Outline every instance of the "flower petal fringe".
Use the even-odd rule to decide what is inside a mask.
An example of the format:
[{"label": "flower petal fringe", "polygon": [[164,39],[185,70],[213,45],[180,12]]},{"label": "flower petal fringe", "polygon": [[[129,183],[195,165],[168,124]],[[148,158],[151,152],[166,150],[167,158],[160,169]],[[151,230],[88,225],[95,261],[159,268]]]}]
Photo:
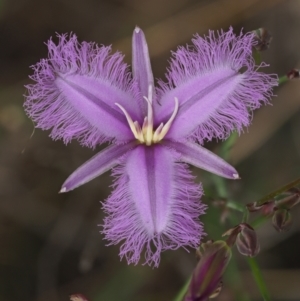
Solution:
[{"label": "flower petal fringe", "polygon": [[[277,75],[271,75],[258,72],[259,68],[267,65],[256,66],[252,56],[252,49],[255,43],[254,37],[252,33],[236,36],[231,27],[228,32],[218,32],[216,36],[212,30],[206,38],[196,36],[193,40],[194,47],[180,47],[173,55],[167,76],[168,80],[167,84],[160,82],[160,90],[161,104],[167,112],[167,106],[171,109],[174,96],[178,97],[181,108],[185,101],[199,97],[198,106],[201,106],[201,93],[209,88],[213,97],[213,85],[219,81],[231,80],[233,89],[227,96],[223,93],[225,98],[221,103],[217,94],[215,99],[211,99],[199,112],[198,118],[190,117],[185,113],[182,123],[175,123],[170,134],[170,138],[177,140],[188,137],[202,144],[204,140],[210,140],[214,138],[225,139],[234,129],[241,133],[243,126],[249,126],[252,116],[251,111],[260,107],[263,103],[267,104],[272,95],[272,88],[278,85]],[[190,132],[182,132],[185,137],[179,137],[179,132],[183,130],[185,120],[189,120],[189,125]],[[179,122],[180,110],[177,118]],[[192,128],[190,123],[195,123]],[[217,106],[212,110],[212,106]],[[195,110],[190,111],[195,114]]]},{"label": "flower petal fringe", "polygon": [[[123,57],[120,53],[110,54],[111,47],[98,46],[94,43],[85,43],[79,44],[75,35],[73,35],[68,39],[67,35],[59,35],[59,42],[56,46],[51,39],[48,43],[49,58],[41,60],[40,62],[33,66],[34,74],[31,78],[37,83],[31,85],[27,85],[28,92],[24,106],[27,114],[33,121],[37,123],[37,127],[41,128],[45,130],[52,128],[50,136],[54,139],[63,139],[66,144],[73,139],[77,139],[84,145],[94,148],[97,144],[113,140],[113,137],[105,124],[96,118],[94,124],[91,121],[94,110],[89,110],[86,114],[83,112],[85,108],[82,103],[82,110],[73,106],[72,98],[79,103],[81,96],[67,98],[60,87],[58,80],[67,82],[68,77],[76,78],[83,88],[86,80],[93,81],[93,85],[97,90],[102,91],[104,84],[107,91],[105,97],[111,101],[111,107],[119,113],[114,103],[117,96],[125,101],[129,111],[134,110],[135,104],[129,101],[135,98],[134,93],[136,93],[131,82],[131,75],[128,71],[128,67],[123,61]],[[122,102],[118,98],[117,102]]]},{"label": "flower petal fringe", "polygon": [[121,246],[119,254],[121,258],[125,257],[128,263],[137,264],[143,250],[145,253],[145,264],[153,265],[155,267],[159,266],[161,252],[169,249],[173,250],[186,246],[197,248],[201,239],[204,234],[202,225],[199,221],[199,216],[205,213],[206,206],[199,201],[202,194],[202,190],[201,186],[194,183],[194,178],[191,174],[186,165],[182,163],[175,163],[173,183],[174,191],[174,195],[171,204],[169,221],[165,229],[160,233],[150,236],[144,227],[138,212],[132,199],[131,193],[128,188],[128,175],[126,174],[124,165],[118,167],[113,170],[113,174],[116,178],[114,185],[114,190],[109,198],[103,204],[103,208],[107,216],[104,221],[103,230],[106,239],[110,241],[109,245],[114,245],[123,242]]}]

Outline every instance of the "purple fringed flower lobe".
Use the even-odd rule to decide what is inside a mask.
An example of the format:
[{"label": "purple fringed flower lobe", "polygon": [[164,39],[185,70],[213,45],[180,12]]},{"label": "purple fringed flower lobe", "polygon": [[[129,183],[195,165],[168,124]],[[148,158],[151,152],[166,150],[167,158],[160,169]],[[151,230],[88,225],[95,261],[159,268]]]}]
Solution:
[{"label": "purple fringed flower lobe", "polygon": [[[115,169],[113,174],[117,179],[114,185],[115,191],[102,206],[107,214],[104,225],[104,233],[113,245],[125,240],[120,251],[121,257],[126,256],[128,263],[135,263],[139,261],[141,252],[145,248],[147,263],[157,266],[160,258],[160,251],[168,249],[176,249],[184,244],[195,248],[199,243],[199,236],[203,231],[202,225],[198,221],[198,215],[204,212],[205,206],[199,202],[202,192],[201,187],[194,184],[193,179],[185,164],[176,163],[176,153],[162,146],[148,147],[138,146],[124,159],[124,163]],[[152,250],[154,245],[156,251]]]},{"label": "purple fringed flower lobe", "polygon": [[[160,93],[162,108],[158,115],[158,121],[165,116],[172,105],[172,101],[175,96],[179,99],[180,107],[177,118],[167,135],[176,140],[188,137],[201,143],[206,139],[210,140],[215,137],[223,140],[234,130],[241,131],[243,126],[248,126],[251,120],[251,116],[248,109],[256,109],[263,103],[268,103],[273,91],[269,88],[277,85],[277,77],[266,74],[258,71],[252,56],[252,47],[255,42],[253,33],[236,36],[231,28],[227,33],[222,31],[216,35],[212,30],[207,37],[194,36],[193,42],[194,49],[181,47],[174,53],[167,77],[169,82],[160,84]],[[241,73],[243,67],[246,71]]]},{"label": "purple fringed flower lobe", "polygon": [[206,210],[200,199],[202,192],[201,185],[195,185],[186,163],[230,179],[239,179],[238,172],[221,158],[199,145],[213,138],[225,139],[233,130],[241,131],[243,126],[248,126],[251,120],[251,111],[268,102],[272,94],[272,88],[277,85],[277,77],[259,72],[259,66],[255,66],[251,53],[255,41],[253,33],[235,35],[231,29],[226,32],[211,32],[204,38],[197,36],[193,39],[193,47],[181,47],[173,54],[165,83],[159,81],[159,87],[155,89],[148,48],[144,34],[140,27],[133,31],[133,60],[131,74],[120,53],[111,54],[110,47],[98,46],[93,43],[79,43],[75,35],[61,35],[56,46],[51,39],[48,43],[49,57],[33,66],[34,73],[31,78],[35,83],[27,86],[28,92],[24,106],[28,115],[41,129],[51,129],[51,138],[63,139],[65,143],[77,138],[83,145],[93,147],[108,140],[111,144],[72,173],[62,186],[61,192],[67,192],[89,181],[111,169],[115,179],[111,195],[102,205],[107,214],[102,231],[111,244],[121,243],[120,256],[126,258],[129,263],[137,264],[144,250],[146,264],[158,266],[161,251],[189,246],[196,248],[204,234],[202,225],[197,218]]}]

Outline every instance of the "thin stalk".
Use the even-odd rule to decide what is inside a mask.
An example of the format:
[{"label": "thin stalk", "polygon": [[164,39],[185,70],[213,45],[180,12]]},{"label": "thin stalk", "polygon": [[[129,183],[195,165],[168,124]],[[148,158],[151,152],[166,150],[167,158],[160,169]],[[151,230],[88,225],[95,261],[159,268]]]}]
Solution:
[{"label": "thin stalk", "polygon": [[262,61],[261,54],[261,52],[256,50],[257,49],[253,49],[252,55],[255,61],[256,66],[257,65],[260,65]]},{"label": "thin stalk", "polygon": [[251,226],[254,228],[257,228],[263,224],[271,218],[268,216],[259,216],[251,222]]},{"label": "thin stalk", "polygon": [[[243,286],[241,280],[240,273],[237,262],[234,256],[232,256],[230,263],[227,268],[225,275],[227,281],[231,286],[237,295],[237,299],[241,301],[250,301],[248,294],[243,290]],[[225,180],[219,177],[214,177],[216,187],[217,191],[221,197],[228,197],[228,192]],[[245,207],[236,202],[232,201],[228,201],[226,206],[237,211],[246,213]],[[239,223],[239,219],[233,211],[229,216],[230,223],[233,225],[237,225]]]},{"label": "thin stalk", "polygon": [[262,296],[264,301],[269,301],[271,300],[270,295],[266,286],[266,284],[263,278],[261,271],[257,262],[253,257],[248,257],[248,259],[247,260],[251,270],[253,276],[257,285]]},{"label": "thin stalk", "polygon": [[[217,195],[222,198],[227,199],[229,197],[226,185],[225,179],[218,176],[212,175],[213,177],[213,181],[215,185],[215,187],[217,191]],[[226,203],[226,206],[229,208],[240,212],[243,213],[245,212],[246,208],[244,205],[234,201],[230,200],[229,199]]]},{"label": "thin stalk", "polygon": [[226,203],[226,206],[231,209],[233,209],[240,212],[245,214],[245,212],[247,212],[244,205],[234,201],[230,200]]},{"label": "thin stalk", "polygon": [[300,178],[297,178],[297,179],[289,183],[274,191],[265,196],[257,202],[258,205],[262,204],[267,201],[275,197],[292,188],[300,184]]},{"label": "thin stalk", "polygon": [[182,287],[176,296],[173,300],[174,301],[180,301],[184,300],[184,297],[188,289],[190,281],[191,281],[191,276]]},{"label": "thin stalk", "polygon": [[278,85],[280,85],[290,80],[289,79],[286,74],[285,76],[284,74],[284,76],[279,77],[278,81]]},{"label": "thin stalk", "polygon": [[214,184],[217,191],[217,195],[222,198],[227,199],[228,197],[228,193],[225,182],[223,178],[215,175],[212,175]]},{"label": "thin stalk", "polygon": [[247,210],[245,210],[244,213],[242,220],[243,223],[247,223],[249,218],[249,211]]},{"label": "thin stalk", "polygon": [[238,137],[238,133],[237,132],[233,132],[229,137],[222,145],[220,151],[220,155],[226,160],[227,160],[231,150],[235,143]]},{"label": "thin stalk", "polygon": [[235,256],[232,256],[229,264],[227,267],[224,277],[226,282],[230,284],[231,287],[234,292],[236,300],[243,301],[251,301],[251,300],[248,294],[243,288],[242,277],[241,279],[240,273],[237,262]]}]

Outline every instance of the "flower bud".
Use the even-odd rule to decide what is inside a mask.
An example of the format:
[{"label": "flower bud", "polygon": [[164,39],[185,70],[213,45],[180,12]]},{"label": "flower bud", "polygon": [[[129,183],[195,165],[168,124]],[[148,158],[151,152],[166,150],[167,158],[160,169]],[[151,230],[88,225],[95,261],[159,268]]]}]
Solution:
[{"label": "flower bud", "polygon": [[288,80],[289,79],[296,79],[300,77],[300,73],[299,69],[293,69],[287,73]]},{"label": "flower bud", "polygon": [[203,251],[200,259],[193,273],[192,277],[185,300],[186,301],[205,301],[218,295],[222,287],[221,278],[229,261],[231,257],[231,250],[227,243],[223,241],[218,241],[214,242],[208,242],[201,245]]},{"label": "flower bud", "polygon": [[73,301],[88,301],[88,300],[84,295],[80,294],[74,294],[70,295],[70,300]]},{"label": "flower bud", "polygon": [[300,202],[300,198],[299,193],[294,193],[290,195],[289,195],[286,197],[281,199],[276,202],[276,208],[281,209],[290,209],[296,205]]},{"label": "flower bud", "polygon": [[291,227],[293,222],[292,219],[291,215],[289,210],[285,209],[277,209],[274,214],[272,220],[273,225],[275,229],[279,232],[287,231],[290,230]]},{"label": "flower bud", "polygon": [[222,235],[225,236],[229,236],[227,240],[227,242],[231,247],[235,242],[239,252],[243,255],[252,257],[257,255],[260,249],[260,247],[255,230],[249,225],[245,223],[241,223],[235,227],[230,229]]},{"label": "flower bud", "polygon": [[249,225],[245,223],[242,223],[241,225],[240,223],[241,231],[237,237],[236,243],[238,251],[243,255],[253,257],[257,255],[260,249],[260,247],[255,230]]},{"label": "flower bud", "polygon": [[275,206],[275,201],[276,200],[272,199],[260,204],[257,203],[259,202],[250,203],[246,205],[247,208],[249,212],[253,212],[260,211],[264,216],[268,216],[273,214]]},{"label": "flower bud", "polygon": [[289,189],[288,188],[287,193],[293,194],[297,194],[300,195],[300,189],[296,187],[293,187]]},{"label": "flower bud", "polygon": [[264,28],[260,28],[258,29],[253,31],[253,32],[255,35],[255,40],[258,42],[254,46],[257,51],[263,51],[268,49],[270,45],[272,38],[272,36],[268,30]]}]

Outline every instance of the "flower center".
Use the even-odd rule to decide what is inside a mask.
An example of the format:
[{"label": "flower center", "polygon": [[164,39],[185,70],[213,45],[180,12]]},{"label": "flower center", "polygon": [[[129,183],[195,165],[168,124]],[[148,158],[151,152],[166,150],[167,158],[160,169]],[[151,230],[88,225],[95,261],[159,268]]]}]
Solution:
[{"label": "flower center", "polygon": [[148,91],[148,97],[143,96],[148,105],[148,110],[147,115],[144,120],[142,128],[137,121],[133,121],[131,117],[128,113],[124,107],[117,103],[115,103],[122,111],[126,118],[132,132],[133,132],[134,136],[140,143],[145,143],[148,147],[152,144],[160,142],[165,136],[170,129],[171,125],[175,118],[179,107],[178,100],[175,96],[175,103],[174,110],[171,116],[165,124],[161,123],[154,132],[153,125],[154,120],[153,115],[153,109],[152,107],[153,103],[152,98],[153,94],[152,87],[150,84]]}]

